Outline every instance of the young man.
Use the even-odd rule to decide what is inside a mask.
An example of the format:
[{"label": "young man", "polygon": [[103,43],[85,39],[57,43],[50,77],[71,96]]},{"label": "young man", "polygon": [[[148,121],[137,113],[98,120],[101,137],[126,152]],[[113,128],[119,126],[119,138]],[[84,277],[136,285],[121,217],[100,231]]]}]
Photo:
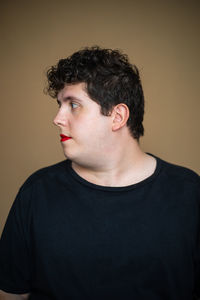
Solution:
[{"label": "young man", "polygon": [[54,120],[59,129],[63,150],[67,160],[38,171],[28,178],[20,190],[10,212],[1,238],[0,273],[0,287],[3,299],[94,299],[179,300],[188,300],[197,299],[200,295],[200,184],[198,175],[188,169],[170,164],[152,155],[144,153],[139,147],[139,139],[143,134],[144,97],[137,67],[129,63],[127,56],[116,50],[102,49],[98,47],[82,49],[66,59],[62,59],[47,72],[48,82],[48,93],[57,100],[59,107],[58,113]]}]

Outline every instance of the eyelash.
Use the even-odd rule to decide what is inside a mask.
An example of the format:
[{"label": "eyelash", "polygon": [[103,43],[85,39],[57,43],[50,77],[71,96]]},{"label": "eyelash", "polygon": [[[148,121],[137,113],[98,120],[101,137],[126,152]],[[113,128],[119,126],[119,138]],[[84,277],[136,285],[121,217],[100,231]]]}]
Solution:
[{"label": "eyelash", "polygon": [[[72,109],[76,109],[78,106],[78,104],[73,102],[71,102],[70,105]],[[75,107],[72,106],[75,105]]]},{"label": "eyelash", "polygon": [[[71,109],[76,109],[78,106],[78,104],[73,102],[70,102],[69,104],[71,107]],[[60,108],[61,107],[61,103],[57,101],[58,107]],[[72,106],[76,105],[75,106],[75,107]]]}]

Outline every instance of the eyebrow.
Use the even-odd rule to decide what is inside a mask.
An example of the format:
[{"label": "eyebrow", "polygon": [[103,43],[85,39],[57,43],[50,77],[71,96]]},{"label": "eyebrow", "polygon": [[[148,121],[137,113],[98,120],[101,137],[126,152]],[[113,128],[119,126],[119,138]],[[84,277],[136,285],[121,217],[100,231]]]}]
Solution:
[{"label": "eyebrow", "polygon": [[[63,102],[70,101],[72,100],[76,100],[82,102],[82,99],[72,96],[68,96],[63,98]],[[57,98],[57,102],[60,103],[62,102],[62,101]]]}]

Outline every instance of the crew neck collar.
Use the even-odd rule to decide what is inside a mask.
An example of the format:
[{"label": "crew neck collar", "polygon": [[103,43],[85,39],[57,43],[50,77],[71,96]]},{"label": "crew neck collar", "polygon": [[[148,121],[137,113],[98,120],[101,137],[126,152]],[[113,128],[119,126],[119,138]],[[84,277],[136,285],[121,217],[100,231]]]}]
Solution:
[{"label": "crew neck collar", "polygon": [[66,161],[67,169],[75,180],[84,185],[91,188],[100,190],[109,191],[124,191],[132,189],[139,188],[139,187],[149,183],[150,182],[155,179],[155,177],[159,174],[161,167],[161,160],[157,157],[150,153],[147,153],[156,159],[156,167],[153,173],[148,177],[141,181],[137,183],[125,186],[116,186],[118,187],[108,186],[98,185],[90,182],[85,179],[82,177],[77,173],[75,171],[72,167],[72,161],[68,159]]}]

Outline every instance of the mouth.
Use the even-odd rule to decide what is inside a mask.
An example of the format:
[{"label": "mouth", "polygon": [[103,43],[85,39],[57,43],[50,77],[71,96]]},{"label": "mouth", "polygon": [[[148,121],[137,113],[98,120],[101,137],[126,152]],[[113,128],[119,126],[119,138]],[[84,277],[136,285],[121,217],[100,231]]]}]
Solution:
[{"label": "mouth", "polygon": [[63,134],[60,134],[61,140],[59,141],[63,142],[68,140],[72,138]]}]

